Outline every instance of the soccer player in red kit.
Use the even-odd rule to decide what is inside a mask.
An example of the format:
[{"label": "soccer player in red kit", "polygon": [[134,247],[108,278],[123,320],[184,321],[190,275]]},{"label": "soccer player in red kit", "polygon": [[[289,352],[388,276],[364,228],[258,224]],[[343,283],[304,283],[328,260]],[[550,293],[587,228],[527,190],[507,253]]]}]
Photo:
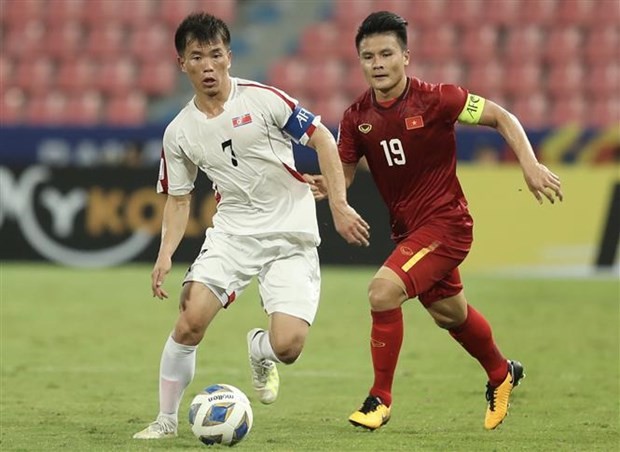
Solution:
[{"label": "soccer player in red kit", "polygon": [[[375,380],[362,406],[348,419],[353,425],[375,430],[390,420],[392,401],[392,384],[403,337],[402,303],[416,296],[440,328],[444,328],[471,355],[478,360],[488,376],[486,395],[488,403],[484,424],[486,429],[495,429],[506,417],[510,393],[524,375],[522,363],[505,359],[495,343],[487,320],[469,304],[464,294],[458,267],[471,249],[473,222],[456,174],[455,122],[495,127],[518,157],[527,186],[541,204],[546,196],[551,203],[563,197],[559,178],[537,161],[526,135],[517,118],[496,104],[455,85],[426,83],[405,73],[408,60],[406,20],[395,14],[383,11],[370,14],[359,27],[355,40],[362,69],[370,88],[345,111],[339,130],[338,145],[348,187],[352,183],[358,163],[365,156],[377,187],[390,212],[391,230],[396,247],[372,279],[368,291],[372,320],[370,345]],[[316,199],[324,197],[326,189],[322,176],[309,176]]]}]

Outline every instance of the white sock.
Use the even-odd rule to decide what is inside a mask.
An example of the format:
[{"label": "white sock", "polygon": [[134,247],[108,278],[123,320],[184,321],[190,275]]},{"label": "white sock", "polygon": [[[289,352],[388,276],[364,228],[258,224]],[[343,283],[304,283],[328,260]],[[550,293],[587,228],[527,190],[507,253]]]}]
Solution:
[{"label": "white sock", "polygon": [[160,365],[160,383],[159,387],[160,413],[176,423],[177,422],[179,405],[185,389],[193,379],[195,369],[196,355],[196,346],[183,345],[175,342],[170,335],[165,345],[162,354]]},{"label": "white sock", "polygon": [[269,334],[267,331],[263,331],[256,334],[252,340],[250,350],[253,358],[258,360],[267,359],[279,363],[281,362],[276,355],[271,345],[269,338]]}]

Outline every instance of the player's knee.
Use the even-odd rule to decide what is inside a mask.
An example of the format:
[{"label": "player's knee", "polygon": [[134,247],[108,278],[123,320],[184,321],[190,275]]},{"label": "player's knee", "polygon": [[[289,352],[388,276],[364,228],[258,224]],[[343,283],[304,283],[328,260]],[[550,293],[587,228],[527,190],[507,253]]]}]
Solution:
[{"label": "player's knee", "polygon": [[451,329],[457,327],[463,323],[467,318],[466,314],[457,309],[451,310],[444,310],[440,312],[432,309],[428,310],[430,314],[433,318],[435,322],[440,328],[445,329]]},{"label": "player's knee", "polygon": [[292,334],[294,335],[274,340],[271,344],[275,354],[282,363],[287,364],[292,364],[298,359],[303,349],[304,341],[304,336],[299,334]]},{"label": "player's knee", "polygon": [[201,321],[190,316],[181,316],[176,324],[174,333],[175,341],[181,344],[188,345],[198,345],[204,336],[205,326]]},{"label": "player's knee", "polygon": [[370,284],[368,290],[368,297],[371,309],[375,311],[379,311],[397,308],[401,305],[403,301],[399,291],[400,289],[393,285],[380,280],[373,280]]}]

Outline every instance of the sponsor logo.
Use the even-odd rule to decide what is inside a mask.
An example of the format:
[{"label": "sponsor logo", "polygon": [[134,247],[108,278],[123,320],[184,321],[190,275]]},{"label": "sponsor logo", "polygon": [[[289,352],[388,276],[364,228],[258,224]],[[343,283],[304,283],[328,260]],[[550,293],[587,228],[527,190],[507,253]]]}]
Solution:
[{"label": "sponsor logo", "polygon": [[381,348],[386,346],[386,344],[384,342],[378,341],[373,338],[371,338],[371,347],[376,348]]},{"label": "sponsor logo", "polygon": [[232,121],[233,128],[239,127],[247,124],[252,123],[252,118],[250,113],[249,113],[244,114],[244,115],[233,118]]},{"label": "sponsor logo", "polygon": [[400,249],[401,253],[406,256],[410,256],[413,255],[413,250],[410,248],[406,246],[401,246]]},{"label": "sponsor logo", "polygon": [[359,131],[365,134],[369,133],[371,130],[373,125],[365,123],[364,124],[360,124],[358,127]]},{"label": "sponsor logo", "polygon": [[409,117],[405,118],[405,122],[406,128],[407,130],[411,130],[420,128],[424,127],[424,123],[423,119],[421,115],[416,115],[418,116]]}]

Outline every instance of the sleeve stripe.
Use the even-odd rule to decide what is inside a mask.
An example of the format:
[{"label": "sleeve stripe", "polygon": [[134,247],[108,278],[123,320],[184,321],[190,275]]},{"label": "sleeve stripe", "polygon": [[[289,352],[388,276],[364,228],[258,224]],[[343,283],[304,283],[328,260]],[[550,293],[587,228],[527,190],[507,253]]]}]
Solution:
[{"label": "sleeve stripe", "polygon": [[280,97],[293,111],[296,104],[286,95],[282,92],[272,87],[265,85],[256,84],[248,83],[239,83],[238,86],[244,86],[260,88],[265,89],[274,93]]},{"label": "sleeve stripe", "polygon": [[160,167],[157,188],[158,193],[168,194],[169,183],[168,178],[166,161],[163,146],[161,152]]}]

